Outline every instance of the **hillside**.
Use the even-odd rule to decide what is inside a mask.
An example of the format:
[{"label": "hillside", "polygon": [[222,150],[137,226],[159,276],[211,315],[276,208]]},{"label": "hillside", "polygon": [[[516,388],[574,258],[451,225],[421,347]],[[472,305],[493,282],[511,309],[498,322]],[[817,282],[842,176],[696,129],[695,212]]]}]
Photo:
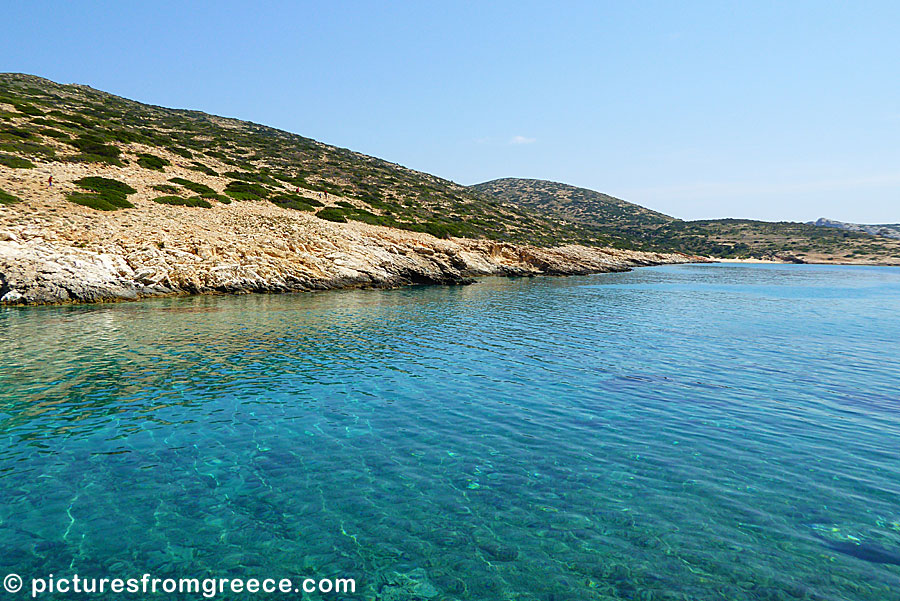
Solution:
[{"label": "hillside", "polygon": [[507,178],[474,185],[472,189],[516,206],[584,227],[593,228],[602,235],[642,249],[662,249],[723,258],[751,258],[820,263],[900,264],[900,241],[872,235],[863,231],[841,230],[794,222],[771,222],[737,219],[683,221],[620,199],[591,190],[559,183],[539,180]]},{"label": "hillside", "polygon": [[588,223],[609,228],[624,227],[638,224],[655,225],[672,222],[674,218],[626,201],[595,191],[550,181],[529,179],[504,178],[470,186],[473,190],[516,205],[546,214],[552,214],[571,221]]},{"label": "hillside", "polygon": [[807,222],[811,225],[822,227],[827,227],[867,233],[872,235],[900,239],[900,224],[862,224],[842,222],[825,218],[821,218],[813,222]]},{"label": "hillside", "polygon": [[[46,178],[55,174],[59,183],[68,166],[79,165],[87,176],[117,168],[137,167],[139,176],[123,182],[144,196],[170,203],[186,203],[201,207],[234,200],[270,202],[291,209],[315,213],[319,218],[340,222],[351,220],[433,234],[438,237],[456,236],[535,244],[544,246],[576,242],[597,245],[610,243],[592,227],[565,225],[435,176],[412,170],[389,162],[262,125],[190,111],[151,106],[78,85],[62,85],[31,75],[0,74],[0,167],[4,173],[36,170]],[[70,201],[100,209],[121,208],[75,190],[67,196]],[[3,194],[15,196],[15,191],[0,185]]]},{"label": "hillside", "polygon": [[609,239],[592,226],[573,224],[511,205],[443,179],[272,128],[197,112],[149,106],[76,85],[60,85],[30,75],[0,74],[0,305],[116,300],[189,293],[283,292],[337,288],[464,283],[483,275],[581,274],[625,270],[635,266],[692,261],[698,257],[608,248]]}]

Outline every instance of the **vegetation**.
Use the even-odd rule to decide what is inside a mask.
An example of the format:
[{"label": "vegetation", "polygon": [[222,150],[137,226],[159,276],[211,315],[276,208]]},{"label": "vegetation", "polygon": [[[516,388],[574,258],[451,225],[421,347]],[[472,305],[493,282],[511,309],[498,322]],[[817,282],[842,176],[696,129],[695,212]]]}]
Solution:
[{"label": "vegetation", "polygon": [[517,204],[558,219],[592,229],[615,240],[617,245],[650,250],[666,250],[726,258],[762,258],[804,261],[849,256],[879,258],[900,258],[900,244],[864,234],[815,226],[811,224],[731,219],[684,221],[594,191],[549,181],[518,179],[501,179],[473,186],[478,190],[503,201]]},{"label": "vegetation", "polygon": [[155,203],[181,206],[194,207],[211,208],[212,205],[208,201],[197,196],[186,198],[178,196],[163,196],[152,199]]},{"label": "vegetation", "polygon": [[107,140],[100,136],[92,134],[81,134],[77,139],[68,142],[73,146],[79,150],[80,154],[70,158],[71,160],[79,162],[99,162],[120,166],[123,164],[119,159],[121,151],[116,145],[106,144]]},{"label": "vegetation", "polygon": [[[73,161],[121,165],[132,159],[147,169],[162,170],[171,165],[159,155],[170,152],[184,158],[183,167],[210,177],[228,178],[214,187],[179,177],[153,187],[173,203],[204,207],[212,201],[267,201],[290,210],[315,211],[320,218],[340,222],[352,220],[444,236],[474,237],[546,246],[573,243],[666,251],[673,250],[726,257],[828,258],[849,256],[869,258],[900,257],[900,242],[859,233],[804,224],[730,220],[683,221],[595,191],[535,180],[500,180],[467,187],[392,163],[265,126],[188,111],[146,105],[81,86],[59,84],[28,75],[0,74],[0,164],[6,167],[31,168],[38,162]],[[129,206],[127,194],[87,190],[71,194],[70,200],[105,210]]]},{"label": "vegetation", "polygon": [[218,176],[217,172],[211,168],[203,164],[196,161],[192,161],[192,163],[185,166],[189,169],[203,173],[210,176]]},{"label": "vegetation", "polygon": [[134,205],[127,200],[127,196],[136,193],[135,189],[123,182],[103,177],[93,176],[79,179],[74,182],[77,186],[88,192],[72,192],[67,195],[67,199],[73,203],[104,211],[112,211],[122,208],[133,208]]},{"label": "vegetation", "polygon": [[0,205],[9,205],[21,202],[19,198],[0,189]]},{"label": "vegetation", "polygon": [[187,189],[194,192],[202,197],[215,197],[217,193],[211,187],[179,177],[169,178],[170,182],[178,184]]},{"label": "vegetation", "polygon": [[144,168],[159,171],[164,171],[164,167],[171,165],[169,161],[163,158],[151,154],[143,153],[138,155],[137,164]]},{"label": "vegetation", "polygon": [[322,206],[322,203],[316,200],[293,194],[279,194],[269,198],[270,202],[275,204],[284,208],[306,211],[312,211],[318,206]]},{"label": "vegetation", "polygon": [[233,180],[226,185],[225,194],[236,200],[260,200],[266,198],[269,194],[269,190],[260,185],[246,182]]},{"label": "vegetation", "polygon": [[30,161],[20,157],[4,154],[0,154],[0,165],[10,168],[33,168],[36,166]]},{"label": "vegetation", "polygon": [[322,209],[316,213],[316,217],[329,221],[342,223],[347,222],[347,217],[344,209],[333,207],[329,207]]}]

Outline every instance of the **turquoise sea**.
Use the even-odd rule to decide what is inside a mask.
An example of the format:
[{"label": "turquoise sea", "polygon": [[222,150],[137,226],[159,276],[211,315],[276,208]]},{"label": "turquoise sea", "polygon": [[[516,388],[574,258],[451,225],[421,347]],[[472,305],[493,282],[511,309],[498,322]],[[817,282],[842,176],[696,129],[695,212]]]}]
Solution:
[{"label": "turquoise sea", "polygon": [[483,280],[471,286],[264,296],[178,298],[116,305],[0,309],[0,575],[140,577],[355,577],[358,593],[322,598],[557,601],[598,599],[673,600],[900,600],[900,268],[822,266],[685,265],[583,277]]}]

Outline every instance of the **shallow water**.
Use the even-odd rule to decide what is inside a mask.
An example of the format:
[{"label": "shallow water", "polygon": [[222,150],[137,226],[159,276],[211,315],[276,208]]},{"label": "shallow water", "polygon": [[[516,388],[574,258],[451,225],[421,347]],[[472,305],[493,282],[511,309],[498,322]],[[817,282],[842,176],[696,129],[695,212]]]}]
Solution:
[{"label": "shallow water", "polygon": [[868,549],[900,554],[900,268],[699,265],[664,267],[586,277],[484,280],[471,286],[273,296],[201,297],[113,305],[0,310],[0,573],[112,576],[353,577],[362,591],[345,599],[507,599],[553,601],[585,599],[900,599],[900,566],[873,561]]}]

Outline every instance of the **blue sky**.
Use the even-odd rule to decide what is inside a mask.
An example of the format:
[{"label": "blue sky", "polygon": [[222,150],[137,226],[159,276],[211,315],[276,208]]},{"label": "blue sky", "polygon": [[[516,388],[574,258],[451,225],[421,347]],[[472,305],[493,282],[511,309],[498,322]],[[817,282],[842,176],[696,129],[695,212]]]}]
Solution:
[{"label": "blue sky", "polygon": [[900,222],[900,2],[282,2],[33,2],[5,5],[0,40],[0,70],[32,73],[63,83],[82,83],[139,101],[247,119],[376,156],[466,184],[502,177],[529,177],[555,180],[603,191],[682,218],[743,217],[808,221],[821,216],[857,222]]}]

